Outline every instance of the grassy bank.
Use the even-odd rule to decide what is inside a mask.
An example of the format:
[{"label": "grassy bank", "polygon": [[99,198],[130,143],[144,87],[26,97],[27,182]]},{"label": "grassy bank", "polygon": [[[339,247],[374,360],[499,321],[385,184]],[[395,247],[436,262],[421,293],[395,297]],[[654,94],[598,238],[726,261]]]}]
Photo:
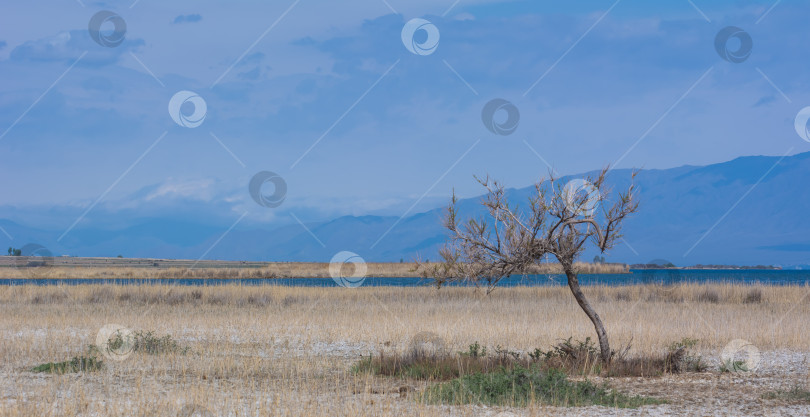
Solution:
[{"label": "grassy bank", "polygon": [[[198,261],[184,260],[109,258],[68,258],[58,257],[48,260],[47,265],[42,267],[29,267],[19,268],[18,265],[27,265],[29,260],[19,257],[1,256],[0,261],[0,278],[40,278],[53,279],[76,278],[125,278],[144,279],[148,278],[169,279],[181,278],[230,279],[273,278],[330,278],[329,263],[279,262]],[[414,263],[367,263],[367,277],[420,277],[418,265]],[[578,263],[578,268],[583,273],[592,273],[612,274],[629,272],[626,264],[602,264]],[[558,274],[563,272],[558,264],[545,264],[533,266],[524,273],[530,274]],[[31,258],[31,262],[42,262],[40,258]],[[341,273],[348,275],[354,271],[345,270]],[[344,268],[352,268],[351,263]]]}]

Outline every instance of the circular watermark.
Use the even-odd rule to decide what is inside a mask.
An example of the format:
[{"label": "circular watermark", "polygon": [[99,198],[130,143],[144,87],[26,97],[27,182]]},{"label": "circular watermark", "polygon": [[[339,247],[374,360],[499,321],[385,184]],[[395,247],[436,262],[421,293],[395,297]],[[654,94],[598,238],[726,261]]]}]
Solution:
[{"label": "circular watermark", "polygon": [[424,357],[434,357],[441,356],[447,353],[446,343],[439,335],[433,332],[424,331],[418,333],[411,338],[410,343],[410,353],[417,356]]},{"label": "circular watermark", "polygon": [[799,111],[795,118],[794,123],[794,128],[798,135],[805,141],[810,142],[810,130],[808,127],[808,121],[810,121],[810,107],[805,107]]},{"label": "circular watermark", "polygon": [[581,179],[572,179],[563,188],[562,196],[567,210],[575,216],[592,217],[601,199],[601,195],[597,187],[587,180]]},{"label": "circular watermark", "polygon": [[29,243],[18,250],[19,255],[14,255],[14,263],[16,268],[27,275],[33,277],[37,276],[49,269],[53,266],[54,258],[52,253],[46,248],[40,244]]},{"label": "circular watermark", "polygon": [[96,346],[105,358],[115,361],[122,361],[126,359],[133,353],[135,343],[133,331],[123,326],[116,324],[105,324],[99,331],[96,336],[95,343]]},{"label": "circular watermark", "polygon": [[[367,266],[362,257],[355,253],[348,251],[341,251],[334,255],[329,264],[329,273],[333,280],[340,286],[348,288],[355,288],[361,286],[365,280],[367,271]],[[344,266],[347,262],[353,264],[353,271],[348,275],[344,270]]]},{"label": "circular watermark", "polygon": [[440,35],[438,28],[429,21],[421,18],[415,18],[408,21],[404,26],[401,32],[402,41],[405,47],[413,54],[424,56],[432,54],[437,48],[439,43]]},{"label": "circular watermark", "polygon": [[177,415],[177,417],[214,417],[214,414],[207,409],[201,406],[194,404],[190,404],[184,406]]},{"label": "circular watermark", "polygon": [[[262,171],[253,176],[249,184],[249,191],[251,196],[256,203],[264,207],[273,208],[279,207],[285,200],[287,192],[287,185],[284,179],[279,175],[275,173],[267,171]],[[272,194],[263,193],[263,188],[267,183],[271,183],[274,188]]]},{"label": "circular watermark", "polygon": [[[733,26],[728,26],[719,31],[715,38],[715,48],[720,57],[729,62],[736,63],[741,63],[748,59],[751,53],[753,46],[753,42],[751,36],[741,28]],[[729,44],[736,41],[737,46],[736,48]]]},{"label": "circular watermark", "polygon": [[[510,102],[504,99],[497,98],[490,101],[483,107],[481,117],[486,128],[491,132],[498,135],[504,136],[512,134],[517,129],[520,119],[520,114],[518,108]],[[506,115],[505,120],[499,120],[496,116],[499,112]]]},{"label": "circular watermark", "polygon": [[[103,10],[93,15],[88,24],[88,30],[91,37],[95,42],[104,47],[114,48],[120,45],[125,39],[127,28],[125,20],[117,14],[111,11]],[[102,31],[102,26],[108,23],[113,24],[113,32]]]},{"label": "circular watermark", "polygon": [[199,126],[204,122],[207,112],[207,105],[204,99],[196,93],[191,91],[183,90],[173,95],[169,102],[168,109],[170,115],[174,122],[183,127],[191,128],[195,128]]},{"label": "circular watermark", "polygon": [[721,354],[721,361],[727,371],[734,372],[753,372],[758,368],[761,358],[759,349],[751,343],[742,339],[734,339],[725,346]]}]

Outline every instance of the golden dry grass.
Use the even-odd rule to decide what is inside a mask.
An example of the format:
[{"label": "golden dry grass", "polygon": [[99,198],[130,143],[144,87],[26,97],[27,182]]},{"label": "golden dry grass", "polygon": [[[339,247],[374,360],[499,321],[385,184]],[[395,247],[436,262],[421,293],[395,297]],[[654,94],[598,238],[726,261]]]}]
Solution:
[{"label": "golden dry grass", "polygon": [[[562,338],[585,339],[594,330],[565,287],[500,288],[487,298],[469,288],[410,288],[380,287],[355,289],[233,285],[201,287],[84,285],[39,287],[25,286],[0,288],[0,415],[176,415],[184,404],[198,403],[220,416],[230,411],[237,415],[482,415],[481,408],[426,406],[399,397],[400,382],[350,374],[349,368],[359,355],[388,350],[405,350],[416,333],[427,331],[438,334],[452,350],[462,350],[475,341],[491,348],[499,345],[514,350],[547,349]],[[614,347],[632,342],[632,353],[662,352],[670,343],[686,337],[700,339],[698,349],[714,356],[733,339],[746,339],[762,351],[789,350],[810,351],[810,335],[805,328],[810,319],[809,287],[755,287],[728,285],[589,287],[584,289],[606,324]],[[155,356],[136,354],[120,362],[108,361],[108,369],[94,374],[56,376],[35,374],[26,371],[39,363],[64,360],[83,351],[103,325],[112,323],[173,336],[190,349],[190,353]],[[545,415],[554,411],[537,405],[526,411],[531,415]],[[752,290],[762,291],[760,302],[745,302]]]},{"label": "golden dry grass", "polygon": [[[245,263],[224,261],[201,261],[197,265],[195,261],[177,260],[123,259],[111,258],[54,258],[51,266],[36,268],[17,268],[14,263],[15,257],[2,256],[0,260],[0,278],[33,278],[56,279],[83,278],[104,278],[108,279],[125,278],[141,279],[202,278],[248,279],[255,278],[330,278],[329,263],[281,262],[268,263],[258,262]],[[418,265],[414,263],[368,263],[366,276],[379,277],[420,277]],[[599,273],[607,274],[628,273],[628,266],[624,264],[606,264],[576,263],[579,272],[592,274]],[[526,273],[531,274],[561,274],[562,270],[559,264],[549,264],[533,265]],[[350,276],[353,272],[353,264],[345,264],[341,273]]]}]

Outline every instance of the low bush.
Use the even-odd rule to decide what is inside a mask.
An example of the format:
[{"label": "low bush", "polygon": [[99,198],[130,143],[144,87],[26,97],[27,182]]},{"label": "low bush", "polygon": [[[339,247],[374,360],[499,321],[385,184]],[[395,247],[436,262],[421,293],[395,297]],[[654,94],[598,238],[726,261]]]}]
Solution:
[{"label": "low bush", "polygon": [[750,289],[743,300],[743,302],[747,304],[758,303],[762,302],[762,293],[761,289],[758,288]]},{"label": "low bush", "polygon": [[99,370],[103,368],[103,362],[97,357],[98,351],[94,346],[90,346],[86,354],[74,357],[68,361],[46,363],[38,365],[32,368],[31,371],[37,373],[50,373],[59,374],[83,372],[87,372]]},{"label": "low bush", "polygon": [[547,351],[539,349],[525,354],[497,346],[492,354],[477,342],[470,345],[467,351],[459,352],[455,355],[439,352],[428,354],[421,350],[413,347],[403,354],[391,354],[381,353],[377,356],[364,357],[351,368],[354,373],[370,373],[378,375],[424,380],[444,381],[475,373],[487,373],[503,368],[538,366],[542,369],[558,369],[570,375],[635,376],[657,376],[669,373],[694,372],[705,372],[709,367],[699,356],[691,353],[691,349],[697,344],[697,340],[686,338],[669,346],[668,351],[659,355],[650,355],[635,357],[629,356],[630,345],[614,352],[612,362],[606,366],[600,359],[599,349],[591,339],[587,338],[583,341],[574,341],[570,338],[557,344]]},{"label": "low bush", "polygon": [[767,392],[760,397],[769,400],[781,400],[791,402],[797,402],[810,404],[810,391],[807,390],[799,386],[795,386],[788,390],[776,390]]},{"label": "low bush", "polygon": [[745,361],[739,360],[728,359],[720,365],[719,370],[721,373],[742,372],[750,372]]},{"label": "low bush", "polygon": [[460,352],[455,356],[440,352],[427,353],[417,347],[413,347],[403,355],[386,355],[382,353],[378,356],[371,355],[363,358],[351,368],[353,373],[370,373],[378,375],[424,380],[444,381],[470,373],[481,372],[489,372],[502,367],[510,367],[514,365],[515,359],[502,356],[486,357],[486,350],[476,343],[471,345],[468,352]]},{"label": "low bush", "polygon": [[533,403],[538,403],[556,406],[583,406],[598,405],[622,408],[634,408],[649,404],[661,404],[661,400],[637,396],[629,396],[612,390],[604,386],[598,386],[589,381],[569,381],[565,372],[554,369],[541,369],[538,365],[527,368],[516,366],[512,368],[501,368],[489,373],[476,373],[460,377],[448,382],[429,387],[418,398],[425,403],[457,405],[466,404],[482,404],[494,406],[526,406]]},{"label": "low bush", "polygon": [[720,296],[718,292],[710,289],[707,289],[697,295],[696,299],[698,302],[711,303],[715,304],[720,302]]},{"label": "low bush", "polygon": [[187,348],[182,348],[176,340],[175,340],[168,334],[161,337],[156,336],[153,331],[136,331],[134,334],[134,339],[133,350],[136,352],[142,352],[153,355],[177,352],[184,353],[189,349]]},{"label": "low bush", "polygon": [[106,348],[112,351],[116,351],[122,348],[126,344],[131,344],[133,352],[139,352],[153,355],[178,352],[179,353],[186,353],[189,348],[182,348],[177,341],[167,334],[161,337],[156,336],[154,331],[136,331],[131,336],[126,338],[119,332],[108,340]]}]

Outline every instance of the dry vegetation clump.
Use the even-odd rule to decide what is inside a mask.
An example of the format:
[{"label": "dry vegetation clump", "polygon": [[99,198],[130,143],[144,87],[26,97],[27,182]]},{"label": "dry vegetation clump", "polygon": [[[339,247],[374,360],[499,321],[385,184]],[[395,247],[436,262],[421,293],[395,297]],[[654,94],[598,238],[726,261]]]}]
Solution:
[{"label": "dry vegetation clump", "polygon": [[42,291],[35,294],[29,299],[32,304],[56,304],[64,302],[68,297],[68,296],[65,292],[54,290],[43,289]]},{"label": "dry vegetation clump", "polygon": [[521,366],[510,368],[501,368],[493,372],[468,374],[445,383],[430,386],[419,396],[419,400],[428,404],[447,404],[451,405],[478,404],[497,406],[525,407],[534,404],[546,404],[559,407],[576,407],[596,405],[615,408],[636,408],[646,405],[661,404],[665,402],[659,399],[636,395],[627,395],[612,389],[605,385],[599,386],[588,380],[580,381],[571,381],[565,373],[554,369],[540,369],[536,367],[525,368]]},{"label": "dry vegetation clump", "polygon": [[744,303],[749,304],[754,303],[758,303],[762,302],[762,290],[759,288],[752,288],[745,296],[743,300]]},{"label": "dry vegetation clump", "polygon": [[615,352],[611,363],[606,365],[600,360],[599,349],[590,338],[580,341],[573,341],[569,338],[556,344],[548,351],[537,348],[527,353],[511,350],[498,346],[492,351],[476,342],[468,346],[468,350],[452,353],[447,351],[427,353],[414,347],[401,354],[381,352],[378,356],[370,355],[360,360],[352,368],[353,372],[397,377],[407,379],[444,381],[470,374],[494,372],[503,369],[512,369],[516,367],[533,368],[544,370],[559,370],[573,376],[647,377],[686,372],[704,372],[710,367],[690,350],[697,345],[697,340],[686,338],[679,342],[672,343],[665,352],[652,354],[630,355],[630,345]]},{"label": "dry vegetation clump", "polygon": [[706,289],[699,293],[696,298],[696,302],[716,303],[720,302],[720,295],[715,291],[711,289]]},{"label": "dry vegetation clump", "polygon": [[32,367],[30,371],[36,373],[47,373],[60,374],[97,371],[104,368],[104,363],[99,357],[98,349],[92,345],[87,348],[87,353],[82,355],[76,356],[69,360],[61,362],[55,362],[45,363]]},{"label": "dry vegetation clump", "polygon": [[791,403],[810,404],[810,391],[801,386],[795,385],[788,389],[779,389],[767,392],[760,397],[767,400],[780,400]]}]

